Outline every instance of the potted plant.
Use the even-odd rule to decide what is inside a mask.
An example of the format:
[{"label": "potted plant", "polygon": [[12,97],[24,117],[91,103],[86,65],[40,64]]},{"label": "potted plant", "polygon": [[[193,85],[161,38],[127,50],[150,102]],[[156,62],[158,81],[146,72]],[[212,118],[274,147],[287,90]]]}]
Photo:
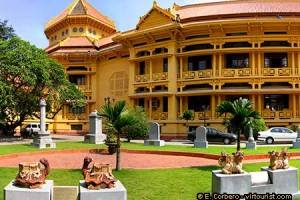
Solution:
[{"label": "potted plant", "polygon": [[114,133],[110,132],[107,135],[105,142],[105,143],[108,147],[108,151],[110,155],[111,153],[111,155],[115,153],[116,153],[117,147],[117,137]]}]

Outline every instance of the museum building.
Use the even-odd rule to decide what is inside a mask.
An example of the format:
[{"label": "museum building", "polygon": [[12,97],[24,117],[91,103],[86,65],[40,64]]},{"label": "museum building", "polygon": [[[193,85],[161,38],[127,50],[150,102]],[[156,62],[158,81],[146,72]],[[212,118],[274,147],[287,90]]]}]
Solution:
[{"label": "museum building", "polygon": [[228,1],[187,5],[180,6],[175,3],[172,8],[161,8],[155,0],[153,5],[145,15],[140,17],[135,29],[122,32],[118,31],[113,21],[108,17],[103,15],[85,0],[75,0],[72,4],[58,15],[48,22],[44,31],[49,41],[49,46],[45,49],[50,57],[58,61],[64,68],[70,80],[84,91],[88,103],[86,107],[75,109],[65,107],[50,123],[49,128],[58,133],[77,133],[88,132],[89,124],[89,115],[92,111],[100,109],[110,97],[111,101],[124,99],[132,106],[143,106],[152,121],[158,122],[161,126],[161,138],[186,138],[186,120],[180,120],[179,116],[186,110],[194,110],[195,119],[189,122],[190,129],[203,124],[223,130],[222,122],[225,116],[218,116],[215,109],[218,104],[225,100],[233,101],[240,97],[248,98],[254,102],[254,108],[258,110],[268,126],[288,126],[294,124],[299,125],[300,119],[300,0],[252,0]]}]

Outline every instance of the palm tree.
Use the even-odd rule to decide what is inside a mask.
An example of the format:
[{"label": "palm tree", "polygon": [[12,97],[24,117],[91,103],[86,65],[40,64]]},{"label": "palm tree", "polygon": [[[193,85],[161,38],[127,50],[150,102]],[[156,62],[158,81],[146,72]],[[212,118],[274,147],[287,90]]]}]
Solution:
[{"label": "palm tree", "polygon": [[253,102],[245,98],[238,98],[240,99],[233,101],[235,102],[225,101],[221,102],[216,108],[216,112],[217,112],[219,116],[229,113],[231,114],[229,119],[227,121],[227,125],[229,122],[229,125],[232,131],[237,134],[237,151],[241,150],[240,149],[240,136],[243,132],[246,126],[251,127],[252,127],[254,120],[259,119],[260,119],[260,115],[259,115],[258,111],[252,109],[253,103]]},{"label": "palm tree", "polygon": [[129,110],[125,108],[126,104],[126,100],[120,100],[122,101],[118,101],[113,105],[109,102],[100,109],[102,110],[98,113],[99,115],[108,119],[106,125],[108,126],[110,133],[114,133],[117,134],[117,143],[116,164],[116,170],[119,171],[121,170],[120,153],[120,145],[121,147],[120,137],[122,130],[125,126],[129,126],[135,124],[136,120],[132,114],[130,114]]}]

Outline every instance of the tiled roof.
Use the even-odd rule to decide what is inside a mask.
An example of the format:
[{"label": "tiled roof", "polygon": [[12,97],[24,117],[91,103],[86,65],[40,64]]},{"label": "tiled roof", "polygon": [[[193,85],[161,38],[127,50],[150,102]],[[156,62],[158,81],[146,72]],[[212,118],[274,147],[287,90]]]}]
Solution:
[{"label": "tiled roof", "polygon": [[57,16],[53,18],[50,22],[47,23],[46,28],[46,29],[62,20],[63,19],[69,16],[84,15],[88,15],[94,18],[103,22],[108,25],[113,27],[115,30],[115,26],[114,21],[111,20],[107,17],[103,15],[98,11],[91,5],[85,0],[74,0],[74,2],[70,5],[61,13]]},{"label": "tiled roof", "polygon": [[214,3],[194,4],[185,6],[181,6],[175,13],[180,15],[181,20],[185,20],[189,18],[200,17],[214,17],[230,15],[236,15],[262,13],[272,13],[276,14],[293,13],[300,13],[300,0],[249,0],[251,1],[245,0],[241,0],[237,1],[227,1]]},{"label": "tiled roof", "polygon": [[75,47],[76,45],[76,47],[81,46],[81,47],[86,46],[94,46],[93,42],[87,37],[83,36],[81,37],[71,37],[67,38],[63,41],[61,42],[60,46],[67,46],[71,47],[71,46]]}]

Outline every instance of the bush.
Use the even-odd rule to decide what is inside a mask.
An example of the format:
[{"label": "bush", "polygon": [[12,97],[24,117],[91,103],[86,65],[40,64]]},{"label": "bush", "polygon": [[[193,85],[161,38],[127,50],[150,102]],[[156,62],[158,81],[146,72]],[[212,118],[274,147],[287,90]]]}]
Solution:
[{"label": "bush", "polygon": [[133,139],[143,139],[149,132],[149,125],[148,123],[149,119],[145,112],[144,111],[143,107],[140,107],[138,106],[131,110],[130,109],[130,114],[132,114],[136,120],[137,121],[135,124],[128,126],[127,126],[122,129],[122,133],[125,134],[125,138],[126,137],[128,142]]}]

